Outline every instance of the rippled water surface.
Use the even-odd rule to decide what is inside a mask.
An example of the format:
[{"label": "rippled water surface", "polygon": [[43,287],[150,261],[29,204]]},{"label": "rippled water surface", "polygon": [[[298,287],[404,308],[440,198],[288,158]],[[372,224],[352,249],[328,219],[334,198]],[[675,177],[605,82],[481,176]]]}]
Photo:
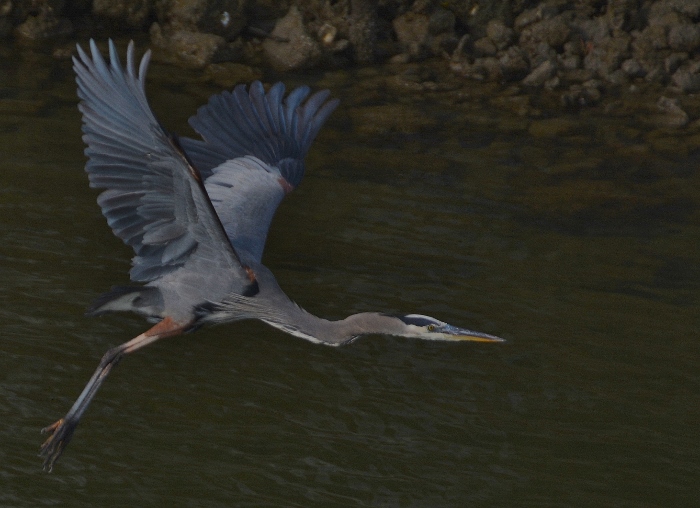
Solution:
[{"label": "rippled water surface", "polygon": [[[42,439],[38,430],[65,413],[107,349],[142,332],[148,325],[132,315],[84,318],[83,309],[109,285],[126,283],[131,251],[110,233],[87,184],[73,80],[69,64],[26,50],[2,49],[0,61],[0,506],[414,506],[690,506],[696,503],[700,473],[700,344],[697,333],[700,317],[699,136],[691,132],[654,130],[633,117],[604,118],[587,111],[555,119],[516,117],[466,94],[457,102],[454,93],[416,95],[380,85],[381,72],[367,71],[285,79],[328,87],[344,101],[312,149],[304,183],[281,207],[270,234],[265,259],[289,295],[310,311],[330,319],[365,310],[429,314],[449,322],[506,337],[507,344],[442,344],[373,336],[343,348],[322,347],[283,334],[260,323],[232,324],[162,341],[124,360],[104,385],[53,474],[43,473],[36,455]],[[219,87],[191,72],[155,65],[148,85],[155,111],[168,128],[186,133],[185,119]]]}]

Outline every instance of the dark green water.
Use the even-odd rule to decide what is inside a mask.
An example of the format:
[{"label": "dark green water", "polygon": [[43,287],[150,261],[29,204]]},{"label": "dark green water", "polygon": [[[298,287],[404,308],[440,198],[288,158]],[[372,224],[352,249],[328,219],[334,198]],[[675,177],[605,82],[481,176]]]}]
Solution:
[{"label": "dark green water", "polygon": [[[91,406],[65,455],[50,475],[41,471],[39,429],[65,414],[107,349],[142,332],[148,325],[133,315],[84,318],[83,309],[109,285],[126,283],[131,252],[110,233],[87,185],[71,67],[32,52],[2,49],[0,68],[0,506],[340,506],[574,506],[659,507],[696,505],[700,470],[700,318],[699,136],[691,132],[652,130],[633,117],[599,118],[589,112],[550,122],[514,117],[468,98],[456,105],[433,93],[419,99],[374,84],[378,75],[337,73],[307,80],[331,88],[344,102],[312,149],[304,184],[281,206],[269,238],[265,260],[289,295],[308,310],[331,319],[364,310],[429,314],[449,322],[506,337],[507,344],[439,344],[376,336],[339,349],[314,345],[256,323],[239,323],[162,341],[121,362]],[[148,84],[154,109],[167,127],[183,131],[186,118],[218,88],[200,81],[197,74],[157,65]]]}]

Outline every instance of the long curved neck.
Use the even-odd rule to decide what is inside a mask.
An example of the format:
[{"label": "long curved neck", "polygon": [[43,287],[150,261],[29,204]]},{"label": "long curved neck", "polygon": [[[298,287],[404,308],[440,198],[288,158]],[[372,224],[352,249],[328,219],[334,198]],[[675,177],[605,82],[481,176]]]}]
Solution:
[{"label": "long curved neck", "polygon": [[209,322],[222,322],[243,319],[259,319],[283,331],[313,342],[336,346],[348,342],[361,335],[374,334],[402,335],[405,330],[405,324],[398,318],[378,313],[365,313],[355,314],[341,320],[331,321],[314,316],[291,301],[281,289],[271,272],[261,264],[254,268],[262,291],[253,297],[244,297],[233,293],[222,306],[219,312],[208,317]]},{"label": "long curved neck", "polygon": [[319,318],[297,307],[293,315],[286,314],[284,322],[262,318],[265,322],[290,334],[318,343],[336,346],[347,343],[360,336],[371,334],[402,335],[404,326],[400,319],[380,313],[361,313],[352,315],[342,320],[334,321]]}]

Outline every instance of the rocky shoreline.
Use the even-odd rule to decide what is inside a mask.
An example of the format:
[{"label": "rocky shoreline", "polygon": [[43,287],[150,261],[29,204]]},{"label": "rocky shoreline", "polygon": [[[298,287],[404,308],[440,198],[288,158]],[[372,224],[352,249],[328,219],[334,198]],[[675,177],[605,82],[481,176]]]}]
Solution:
[{"label": "rocky shoreline", "polygon": [[520,95],[543,91],[558,99],[560,108],[579,108],[599,104],[604,98],[650,88],[658,94],[657,109],[666,116],[669,127],[683,127],[692,120],[678,99],[700,93],[700,0],[591,0],[530,2],[526,0],[471,0],[439,2],[432,0],[292,0],[0,0],[0,36],[26,44],[51,44],[64,49],[67,38],[148,32],[158,59],[198,69],[229,62],[248,67],[270,67],[280,72],[316,68],[340,68],[376,63],[415,65],[437,60],[444,69],[463,82],[493,82],[508,90],[517,85]]}]

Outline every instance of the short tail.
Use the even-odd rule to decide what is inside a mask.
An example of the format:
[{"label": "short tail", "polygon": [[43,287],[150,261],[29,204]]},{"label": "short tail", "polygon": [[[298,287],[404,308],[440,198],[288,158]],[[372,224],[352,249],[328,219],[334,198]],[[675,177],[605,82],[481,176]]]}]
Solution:
[{"label": "short tail", "polygon": [[127,311],[134,312],[149,317],[160,316],[162,312],[163,304],[162,296],[159,290],[153,287],[147,287],[113,286],[110,290],[97,298],[87,309],[86,315],[91,316],[95,316],[110,312],[118,312]]}]

